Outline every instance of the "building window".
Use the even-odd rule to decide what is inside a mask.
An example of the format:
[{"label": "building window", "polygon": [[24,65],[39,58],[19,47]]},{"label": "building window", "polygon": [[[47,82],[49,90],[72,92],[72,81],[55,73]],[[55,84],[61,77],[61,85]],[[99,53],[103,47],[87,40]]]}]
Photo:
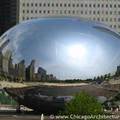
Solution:
[{"label": "building window", "polygon": [[100,18],[97,18],[98,21],[100,21]]},{"label": "building window", "polygon": [[81,14],[83,14],[83,11],[81,11]]},{"label": "building window", "polygon": [[42,5],[40,2],[39,6],[41,7]]},{"label": "building window", "polygon": [[108,15],[108,11],[106,11],[107,16]]},{"label": "building window", "polygon": [[35,5],[37,8],[37,3]]},{"label": "building window", "polygon": [[49,14],[50,12],[48,9],[47,13]]},{"label": "building window", "polygon": [[79,4],[77,4],[77,7],[79,7]]},{"label": "building window", "polygon": [[39,13],[41,13],[41,10],[39,10]]},{"label": "building window", "polygon": [[81,4],[81,7],[83,7],[83,4]]},{"label": "building window", "polygon": [[98,4],[98,7],[100,7],[100,4]]},{"label": "building window", "polygon": [[72,5],[68,4],[68,8],[69,7]]},{"label": "building window", "polygon": [[62,3],[61,2],[60,7],[62,7]]},{"label": "building window", "polygon": [[112,11],[110,11],[110,15],[112,15]]},{"label": "building window", "polygon": [[106,4],[106,8],[108,8],[108,4]]},{"label": "building window", "polygon": [[31,3],[31,7],[33,7],[33,3]]},{"label": "building window", "polygon": [[52,3],[52,7],[54,7],[54,3]]},{"label": "building window", "polygon": [[70,14],[71,12],[69,9],[68,13]]},{"label": "building window", "polygon": [[93,12],[89,11],[89,15],[90,14]]},{"label": "building window", "polygon": [[29,13],[29,10],[27,10],[27,13]]},{"label": "building window", "polygon": [[90,7],[93,5],[89,4],[89,8]]},{"label": "building window", "polygon": [[75,14],[75,11],[73,9],[72,13]]},{"label": "building window", "polygon": [[23,8],[25,5],[25,3],[23,3]]},{"label": "building window", "polygon": [[29,7],[29,3],[27,3],[27,7]]},{"label": "building window", "polygon": [[48,3],[47,6],[50,7],[50,3]]},{"label": "building window", "polygon": [[74,7],[75,7],[75,4],[71,5]]},{"label": "building window", "polygon": [[116,4],[114,4],[114,8],[116,8]]},{"label": "building window", "polygon": [[33,13],[33,10],[31,10],[31,13]]},{"label": "building window", "polygon": [[46,12],[44,9],[43,13],[45,14]]},{"label": "building window", "polygon": [[44,3],[43,5],[45,8],[46,4],[46,3]]},{"label": "building window", "polygon": [[96,14],[96,11],[93,11],[93,14]]},{"label": "building window", "polygon": [[37,10],[35,10],[35,13],[37,13]]},{"label": "building window", "polygon": [[65,7],[68,5],[64,4],[64,8]]},{"label": "building window", "polygon": [[23,10],[23,13],[25,13],[25,10]]},{"label": "building window", "polygon": [[112,4],[110,4],[110,8],[112,8]]},{"label": "building window", "polygon": [[120,22],[120,18],[118,18],[119,23]]},{"label": "building window", "polygon": [[94,9],[96,6],[94,3],[93,5]]},{"label": "building window", "polygon": [[98,11],[97,14],[100,14],[100,11]]},{"label": "building window", "polygon": [[56,3],[56,7],[58,7],[58,3]]},{"label": "building window", "polygon": [[85,7],[87,7],[87,4],[85,4]]}]

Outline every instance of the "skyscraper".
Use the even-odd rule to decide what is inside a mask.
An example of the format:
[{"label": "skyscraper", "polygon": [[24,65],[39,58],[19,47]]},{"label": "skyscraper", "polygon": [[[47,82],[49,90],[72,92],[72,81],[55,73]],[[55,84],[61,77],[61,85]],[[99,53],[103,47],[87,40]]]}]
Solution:
[{"label": "skyscraper", "polygon": [[8,74],[9,72],[9,66],[8,68],[9,64],[9,61],[11,56],[11,52],[10,51],[6,51],[6,52],[2,58],[2,70],[3,72]]},{"label": "skyscraper", "polygon": [[120,76],[120,66],[117,66],[116,76]]},{"label": "skyscraper", "polygon": [[35,79],[35,60],[32,60],[30,65],[26,68],[26,80],[29,81],[34,81]]},{"label": "skyscraper", "polygon": [[19,8],[19,0],[1,0],[0,3],[0,35],[13,26],[18,23],[19,10],[18,6]]},{"label": "skyscraper", "polygon": [[3,65],[3,55],[1,51],[0,53],[0,73],[2,73]]},{"label": "skyscraper", "polygon": [[9,75],[9,76],[13,77],[14,75],[14,66],[12,62],[13,62],[12,58],[12,54],[9,59],[8,68],[9,73],[8,71]]},{"label": "skyscraper", "polygon": [[25,73],[25,60],[23,60],[19,63],[18,64],[18,77],[20,81],[21,81],[25,80],[25,76],[26,78]]},{"label": "skyscraper", "polygon": [[37,78],[35,79],[40,80],[46,80],[46,75],[47,77],[46,72],[47,74],[46,70],[41,67],[39,67],[38,70],[37,74]]}]

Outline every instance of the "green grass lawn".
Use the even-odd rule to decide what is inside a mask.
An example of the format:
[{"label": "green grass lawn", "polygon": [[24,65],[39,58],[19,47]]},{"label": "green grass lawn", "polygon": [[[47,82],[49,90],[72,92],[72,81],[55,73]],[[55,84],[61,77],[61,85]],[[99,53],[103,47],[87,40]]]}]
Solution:
[{"label": "green grass lawn", "polygon": [[0,92],[0,104],[12,105],[16,105],[17,103],[9,96],[3,92]]}]

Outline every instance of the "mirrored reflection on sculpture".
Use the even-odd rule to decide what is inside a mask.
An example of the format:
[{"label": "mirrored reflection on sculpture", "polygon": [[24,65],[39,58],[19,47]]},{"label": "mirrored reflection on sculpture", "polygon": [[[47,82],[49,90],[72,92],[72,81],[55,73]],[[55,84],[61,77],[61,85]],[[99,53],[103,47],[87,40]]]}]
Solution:
[{"label": "mirrored reflection on sculpture", "polygon": [[[42,79],[58,79],[62,80],[67,79],[83,79],[92,78],[95,76],[97,76],[115,72],[116,68],[120,63],[120,35],[113,30],[106,26],[100,23],[76,18],[41,18],[43,19],[29,20],[17,25],[10,29],[6,32],[0,37],[1,43],[0,42],[1,47],[0,48],[1,56],[4,55],[3,65],[1,65],[0,70],[15,76],[17,74],[24,79],[29,72],[33,73],[35,72],[36,74],[29,75],[28,80],[39,79],[42,73]],[[26,71],[25,73],[21,71]]]}]

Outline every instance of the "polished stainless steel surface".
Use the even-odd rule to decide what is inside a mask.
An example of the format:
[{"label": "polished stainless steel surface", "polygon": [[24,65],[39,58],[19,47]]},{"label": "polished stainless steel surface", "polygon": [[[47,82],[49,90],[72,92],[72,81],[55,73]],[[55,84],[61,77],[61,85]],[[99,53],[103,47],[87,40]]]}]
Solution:
[{"label": "polished stainless steel surface", "polygon": [[59,79],[77,79],[77,78],[81,79],[92,78],[95,76],[102,75],[109,73],[114,73],[116,69],[116,66],[120,64],[120,35],[108,27],[100,23],[74,18],[41,18],[43,19],[30,20],[17,25],[9,30],[1,36],[1,46],[4,42],[8,44],[3,51],[4,53],[8,50],[12,52],[12,55],[14,63],[17,63],[23,59],[25,60],[27,66],[32,61],[30,60],[35,59],[36,63],[36,70],[39,65],[48,71],[47,72],[55,75]]}]

